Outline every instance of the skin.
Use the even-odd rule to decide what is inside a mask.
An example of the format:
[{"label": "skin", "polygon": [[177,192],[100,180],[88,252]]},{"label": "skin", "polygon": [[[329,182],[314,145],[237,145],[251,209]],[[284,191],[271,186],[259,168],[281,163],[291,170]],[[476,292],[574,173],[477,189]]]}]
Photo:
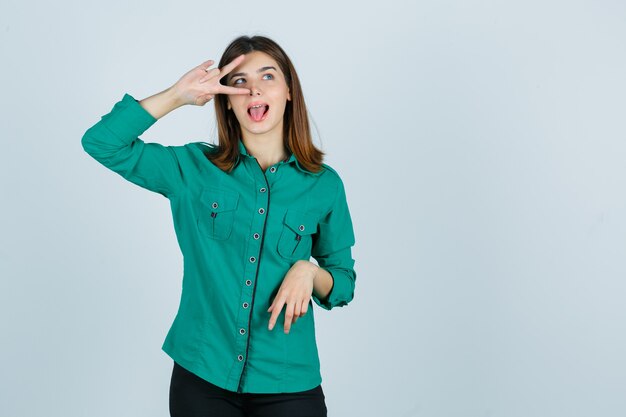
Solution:
[{"label": "skin", "polygon": [[209,67],[215,62],[211,60],[206,61],[184,74],[174,85],[154,95],[139,101],[139,102],[155,119],[159,119],[175,109],[184,105],[192,105],[203,106],[211,100],[217,94],[232,94],[243,95],[250,94],[250,90],[246,88],[235,88],[223,85],[219,83],[220,78],[229,72],[245,58],[242,54],[221,69],[213,68],[208,73],[204,70]]},{"label": "skin", "polygon": [[308,310],[308,304],[313,291],[321,298],[325,298],[332,287],[333,280],[332,276],[328,271],[309,261],[303,260],[298,260],[289,270],[282,282],[278,292],[272,303],[267,311],[271,313],[268,329],[273,329],[283,306],[285,306],[285,313],[284,332],[288,334],[292,325],[296,322],[298,318],[305,315]]},{"label": "skin", "polygon": [[[243,142],[250,153],[256,157],[263,170],[285,158],[288,154],[283,144],[283,125],[285,106],[291,98],[286,79],[277,62],[266,53],[258,51],[254,51],[245,55],[244,61],[237,65],[227,77],[227,85],[237,88],[246,88],[250,90],[250,95],[231,95],[227,97],[227,109],[234,112],[241,129]],[[264,102],[270,105],[267,119],[257,123],[249,117],[247,111],[249,104],[260,101]],[[275,69],[269,69],[265,67],[272,67]]]},{"label": "skin", "polygon": [[[203,106],[218,94],[228,94],[228,110],[234,112],[241,127],[243,143],[248,150],[259,162],[263,170],[285,158],[287,154],[284,148],[282,135],[284,111],[287,102],[291,97],[285,78],[278,65],[269,55],[259,51],[254,51],[245,55],[241,55],[220,69],[214,68],[204,71],[214,64],[214,60],[208,60],[188,72],[169,88],[138,102],[157,120],[175,109],[184,105],[192,105]],[[325,298],[330,292],[333,282],[332,274],[310,261],[299,260],[288,270],[274,299],[267,311],[270,315],[268,329],[272,331],[283,307],[285,307],[284,333],[288,334],[292,325],[307,312],[309,301],[314,291],[319,298]],[[264,101],[270,105],[270,112],[268,118],[261,122],[254,122],[247,114],[247,104],[256,101]],[[257,69],[272,65],[276,70],[270,69],[257,73]],[[223,85],[218,81],[227,75],[228,85]]]}]

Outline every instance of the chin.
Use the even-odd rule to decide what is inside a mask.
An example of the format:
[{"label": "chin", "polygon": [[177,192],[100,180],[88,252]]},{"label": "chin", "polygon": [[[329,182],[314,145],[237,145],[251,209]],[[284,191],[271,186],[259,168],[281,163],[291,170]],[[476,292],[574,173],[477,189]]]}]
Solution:
[{"label": "chin", "polygon": [[265,133],[272,130],[276,128],[278,124],[273,122],[271,119],[267,119],[261,122],[251,122],[247,119],[245,123],[240,123],[240,127],[244,127],[252,133]]},{"label": "chin", "polygon": [[246,129],[249,133],[253,134],[258,135],[264,134],[269,132],[273,129],[271,128],[261,128],[257,127],[257,128]]}]

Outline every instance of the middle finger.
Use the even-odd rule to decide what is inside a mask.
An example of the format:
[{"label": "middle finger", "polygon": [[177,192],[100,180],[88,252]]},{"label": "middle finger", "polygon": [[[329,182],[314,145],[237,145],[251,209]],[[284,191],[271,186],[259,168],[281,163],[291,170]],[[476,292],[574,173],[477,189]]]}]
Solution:
[{"label": "middle finger", "polygon": [[220,69],[222,74],[224,76],[230,72],[245,59],[245,54],[241,54],[243,55],[240,55],[234,59],[229,63],[222,68]]},{"label": "middle finger", "polygon": [[284,333],[288,334],[290,330],[294,315],[293,310],[294,312],[294,302],[290,301],[287,305],[285,311]]}]

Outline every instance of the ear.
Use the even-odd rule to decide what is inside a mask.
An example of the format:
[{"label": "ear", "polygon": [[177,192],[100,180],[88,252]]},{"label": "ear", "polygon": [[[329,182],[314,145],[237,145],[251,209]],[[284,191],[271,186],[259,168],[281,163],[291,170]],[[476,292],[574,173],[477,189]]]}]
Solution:
[{"label": "ear", "polygon": [[290,101],[291,101],[291,95],[289,90],[288,88],[287,100]]},{"label": "ear", "polygon": [[232,107],[230,103],[230,100],[227,100],[227,109],[230,110],[231,110]]}]

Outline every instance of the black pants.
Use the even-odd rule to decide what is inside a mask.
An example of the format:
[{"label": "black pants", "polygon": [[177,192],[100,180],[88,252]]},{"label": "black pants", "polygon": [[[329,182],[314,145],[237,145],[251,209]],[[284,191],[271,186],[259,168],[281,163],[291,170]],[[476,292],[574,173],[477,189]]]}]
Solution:
[{"label": "black pants", "polygon": [[170,395],[169,400],[171,417],[327,417],[327,411],[324,394],[321,385],[309,390],[299,392],[270,394],[240,393],[225,390],[197,376],[174,362],[170,388]]}]

